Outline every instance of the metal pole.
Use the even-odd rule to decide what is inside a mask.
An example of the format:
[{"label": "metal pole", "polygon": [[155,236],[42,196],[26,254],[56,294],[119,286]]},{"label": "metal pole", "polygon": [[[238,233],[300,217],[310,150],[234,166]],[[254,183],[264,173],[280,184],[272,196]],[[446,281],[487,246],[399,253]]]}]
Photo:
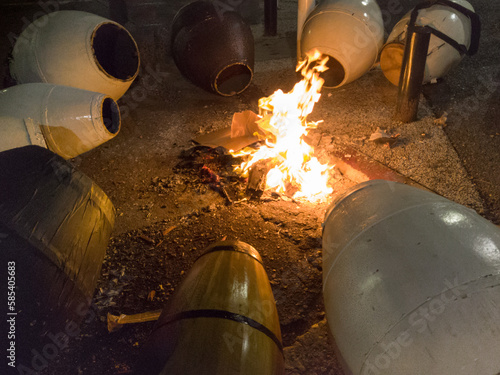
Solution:
[{"label": "metal pole", "polygon": [[417,117],[418,106],[421,92],[426,60],[431,32],[428,28],[420,26],[409,25],[402,65],[398,89],[398,96],[395,117],[396,120],[406,123],[415,121]]},{"label": "metal pole", "polygon": [[264,7],[265,29],[265,35],[270,36],[275,36],[277,33],[277,0],[264,0]]}]

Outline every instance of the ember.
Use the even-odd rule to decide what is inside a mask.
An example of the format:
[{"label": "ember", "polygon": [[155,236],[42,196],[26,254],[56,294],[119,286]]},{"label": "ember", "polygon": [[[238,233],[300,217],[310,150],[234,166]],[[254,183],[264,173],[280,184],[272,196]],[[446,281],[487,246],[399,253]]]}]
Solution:
[{"label": "ember", "polygon": [[265,144],[258,149],[248,148],[238,152],[230,151],[233,156],[248,156],[247,160],[235,169],[246,177],[258,161],[267,160],[271,161],[271,167],[266,176],[266,189],[293,196],[294,199],[302,199],[313,202],[322,200],[332,192],[332,188],[327,186],[328,172],[332,167],[320,163],[314,155],[314,148],[305,142],[304,138],[310,130],[316,128],[320,122],[307,122],[307,117],[312,111],[315,104],[321,96],[320,92],[324,81],[318,74],[327,70],[326,63],[329,57],[324,57],[318,51],[314,51],[302,62],[298,63],[297,70],[301,72],[303,79],[288,93],[278,90],[268,97],[264,97],[259,100],[259,115],[260,119],[257,123],[261,132],[260,136],[265,139]]}]

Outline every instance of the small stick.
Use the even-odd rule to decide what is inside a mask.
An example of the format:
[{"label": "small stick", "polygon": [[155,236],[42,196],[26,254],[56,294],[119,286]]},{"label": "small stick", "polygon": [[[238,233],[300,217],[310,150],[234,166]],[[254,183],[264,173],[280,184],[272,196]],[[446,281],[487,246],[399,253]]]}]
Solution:
[{"label": "small stick", "polygon": [[148,312],[130,315],[122,314],[118,316],[107,313],[107,325],[109,333],[119,330],[124,324],[141,323],[141,322],[154,321],[158,319],[162,311],[163,310],[156,310]]},{"label": "small stick", "polygon": [[224,196],[228,201],[231,205],[233,202],[224,186],[225,185],[220,184],[220,188]]}]

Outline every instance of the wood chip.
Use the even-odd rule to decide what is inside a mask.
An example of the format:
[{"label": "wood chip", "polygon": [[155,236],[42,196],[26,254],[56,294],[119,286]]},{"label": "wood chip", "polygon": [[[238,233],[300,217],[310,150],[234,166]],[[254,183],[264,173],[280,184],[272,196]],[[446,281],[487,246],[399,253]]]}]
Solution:
[{"label": "wood chip", "polygon": [[145,235],[139,235],[138,238],[139,238],[147,243],[151,244],[155,244],[155,241],[151,238]]},{"label": "wood chip", "polygon": [[167,235],[177,227],[177,225],[173,225],[175,226],[172,226],[166,229],[162,232],[162,235],[165,236]]},{"label": "wood chip", "polygon": [[157,291],[153,290],[151,291],[150,291],[147,298],[149,301],[153,301],[153,300],[155,296],[156,292]]}]

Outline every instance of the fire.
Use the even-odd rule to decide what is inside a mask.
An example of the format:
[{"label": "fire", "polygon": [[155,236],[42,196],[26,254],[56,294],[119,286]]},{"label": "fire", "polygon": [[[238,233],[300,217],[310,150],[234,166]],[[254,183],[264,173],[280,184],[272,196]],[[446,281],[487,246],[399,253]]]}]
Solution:
[{"label": "fire", "polygon": [[310,201],[318,201],[323,199],[332,192],[332,188],[327,186],[328,172],[332,167],[320,163],[314,155],[314,148],[305,142],[304,138],[310,130],[316,128],[321,121],[311,123],[306,120],[321,96],[320,92],[324,81],[319,75],[327,69],[326,64],[328,57],[323,57],[318,51],[314,51],[303,61],[299,63],[296,70],[301,72],[303,79],[295,85],[291,92],[285,93],[281,90],[277,90],[270,97],[264,97],[259,100],[259,115],[260,119],[257,123],[265,138],[265,144],[258,149],[244,150],[237,153],[231,152],[235,156],[248,155],[247,161],[243,162],[236,170],[245,176],[257,162],[269,160],[274,167],[270,169],[266,177],[266,190],[287,193],[294,190],[293,197]]}]

